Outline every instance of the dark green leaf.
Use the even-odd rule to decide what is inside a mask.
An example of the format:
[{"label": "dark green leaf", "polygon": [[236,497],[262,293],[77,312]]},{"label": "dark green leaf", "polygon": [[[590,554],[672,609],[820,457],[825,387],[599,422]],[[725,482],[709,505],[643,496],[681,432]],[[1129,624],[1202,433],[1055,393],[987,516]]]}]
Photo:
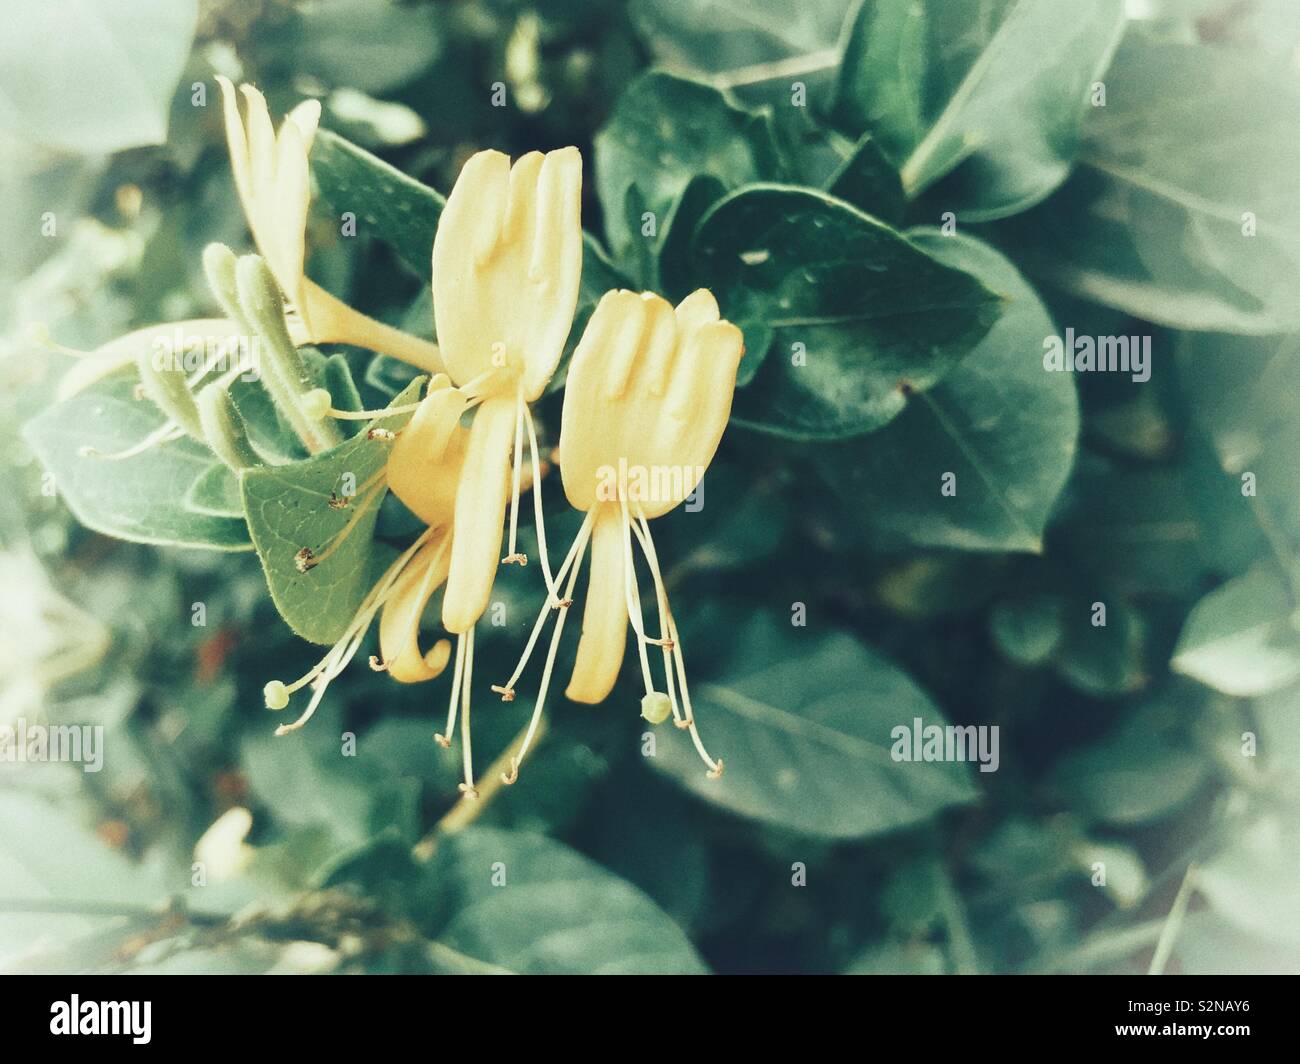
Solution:
[{"label": "dark green leaf", "polygon": [[[843,633],[816,636],[807,629],[790,628],[778,657],[767,653],[734,663],[725,678],[693,687],[692,699],[699,730],[712,755],[725,760],[724,776],[710,780],[687,735],[668,726],[659,730],[652,766],[671,775],[699,797],[740,815],[809,835],[830,838],[853,838],[885,833],[926,821],[948,806],[971,801],[976,794],[967,765],[953,762],[895,761],[891,754],[896,726],[912,729],[914,717],[944,727],[944,716],[917,685],[890,662]],[[736,634],[741,646],[758,635],[753,625]]]},{"label": "dark green leaf", "polygon": [[523,974],[701,974],[705,969],[687,938],[665,913],[639,890],[560,844],[542,836],[474,827],[441,841],[428,872],[444,916],[436,938],[471,961]]},{"label": "dark green leaf", "polygon": [[751,386],[738,396],[734,416],[742,424],[799,440],[850,437],[879,428],[903,411],[909,394],[931,387],[978,344],[1003,311],[1003,300],[971,275],[943,264],[889,227],[848,204],[815,190],[760,184],[739,190],[714,207],[698,225],[694,247],[695,283],[713,289],[727,318],[737,322],[759,321],[774,331],[774,348]]},{"label": "dark green leaf", "polygon": [[1028,284],[1002,255],[973,238],[940,235],[935,229],[908,232],[911,241],[943,264],[965,271],[1008,299],[1007,311],[972,352],[934,388],[917,396],[891,425],[871,436],[822,448],[815,457],[824,474],[860,520],[890,545],[909,544],[972,550],[1040,550],[1044,527],[1072,466],[1080,421],[1074,383],[1068,374],[1047,372],[1042,365],[1043,340],[1055,331],[1050,316]]},{"label": "dark green leaf", "polygon": [[913,197],[947,176],[941,191],[943,204],[971,219],[992,218],[1018,212],[1046,197],[1066,176],[1074,157],[1091,85],[1104,73],[1124,26],[1123,0],[1078,0],[1065,19],[1054,5],[1020,0],[879,0],[861,5],[846,44],[836,108],[836,119],[855,133],[871,130],[900,170],[904,189]]},{"label": "dark green leaf", "polygon": [[[675,203],[695,176],[708,174],[728,189],[777,175],[777,151],[767,117],[741,108],[715,87],[654,70],[631,83],[606,124],[595,137],[597,186],[604,211],[610,246],[617,260],[628,265],[638,260],[637,248],[666,230]],[[655,236],[644,236],[642,214],[647,212],[655,217]],[[653,279],[645,275],[637,279],[648,284]]]}]

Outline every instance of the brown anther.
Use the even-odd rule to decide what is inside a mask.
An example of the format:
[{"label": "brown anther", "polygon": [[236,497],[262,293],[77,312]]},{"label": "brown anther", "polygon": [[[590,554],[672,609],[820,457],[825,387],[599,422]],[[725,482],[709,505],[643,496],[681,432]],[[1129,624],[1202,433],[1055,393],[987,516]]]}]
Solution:
[{"label": "brown anther", "polygon": [[492,685],[490,689],[494,692],[500,694],[503,702],[510,702],[514,700],[515,695],[515,691],[511,688],[498,685]]},{"label": "brown anther", "polygon": [[527,555],[520,553],[513,553],[501,559],[501,564],[518,564],[522,567],[527,565]]},{"label": "brown anther", "polygon": [[713,780],[721,778],[724,771],[724,763],[722,759],[718,759],[714,768],[707,771],[706,777]]},{"label": "brown anther", "polygon": [[387,442],[392,442],[397,436],[393,431],[381,428],[373,428],[367,431],[367,438],[370,440],[379,440]]},{"label": "brown anther", "polygon": [[675,720],[674,722],[676,727],[683,730],[689,729],[694,723],[693,717],[689,717],[681,720]]},{"label": "brown anther", "polygon": [[369,656],[369,667],[376,672],[383,672],[387,670],[387,663],[383,661],[376,655]]},{"label": "brown anther", "polygon": [[518,780],[518,769],[519,767],[517,759],[511,758],[511,768],[508,773],[502,772],[501,779],[503,783],[508,786],[512,785]]},{"label": "brown anther", "polygon": [[316,565],[314,552],[308,547],[303,547],[295,554],[294,559],[295,568],[301,573],[305,573]]},{"label": "brown anther", "polygon": [[339,496],[335,493],[331,492],[328,502],[328,506],[334,509],[342,509],[347,508],[350,504],[351,496]]},{"label": "brown anther", "polygon": [[459,792],[464,795],[466,799],[476,799],[480,796],[478,790],[465,783],[458,784]]},{"label": "brown anther", "polygon": [[434,739],[437,744],[444,748],[449,748],[451,744],[451,740],[439,733],[435,733]]}]

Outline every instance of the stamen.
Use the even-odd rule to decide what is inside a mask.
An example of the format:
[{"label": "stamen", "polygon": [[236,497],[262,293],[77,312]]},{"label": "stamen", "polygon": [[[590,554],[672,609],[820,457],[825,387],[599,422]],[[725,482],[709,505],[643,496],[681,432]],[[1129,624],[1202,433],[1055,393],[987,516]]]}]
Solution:
[{"label": "stamen", "polygon": [[650,559],[653,553],[653,543],[647,549],[646,525],[644,519],[638,513],[638,522],[632,523],[632,529],[641,545],[644,554],[651,569],[655,590],[660,623],[661,640],[660,644],[663,655],[666,689],[672,716],[677,727],[684,728],[688,726],[682,714],[677,696],[673,661],[671,653],[676,644],[675,639],[671,638],[671,615],[663,582],[656,577],[657,557],[652,565]]},{"label": "stamen", "polygon": [[516,550],[519,501],[521,486],[522,460],[522,449],[526,403],[523,396],[521,379],[516,401],[516,422],[514,436],[513,472],[510,513],[508,547],[507,555],[500,560],[502,564],[518,563],[522,566],[527,564],[527,556]]},{"label": "stamen", "polygon": [[[307,673],[291,684],[286,685],[275,681],[267,685],[268,708],[284,708],[289,695],[311,684],[315,692],[307,711],[294,723],[277,729],[277,735],[296,730],[309,720],[330,681],[342,670],[355,654],[378,611],[383,605],[400,575],[413,556],[430,538],[433,530],[427,530],[394,561],[367,594],[343,633],[328,653]],[[277,705],[270,706],[272,694]]]},{"label": "stamen", "polygon": [[465,644],[465,636],[463,632],[457,637],[456,654],[448,711],[447,722],[443,733],[435,733],[434,738],[439,745],[445,748],[449,748],[451,744],[451,737],[454,732],[464,670]]},{"label": "stamen", "polygon": [[[553,608],[566,608],[573,603],[571,591],[565,599],[554,604],[548,602],[539,613],[531,634],[515,670],[505,685],[492,685],[491,690],[501,695],[503,701],[512,701],[515,695],[514,686],[526,666],[546,620]],[[571,567],[575,576],[580,567],[594,525],[595,509],[589,511],[558,573],[558,580],[564,580]]]},{"label": "stamen", "polygon": [[646,694],[652,694],[654,690],[646,649],[649,640],[644,631],[643,618],[631,544],[631,520],[625,495],[620,489],[620,501],[623,523],[624,557],[624,586],[625,600],[630,624],[637,637],[637,646]]},{"label": "stamen", "polygon": [[[541,718],[564,625],[580,568],[581,553],[579,563],[572,566],[566,589],[564,603],[560,606],[529,727],[517,753],[512,757],[510,771],[501,775],[502,782],[511,786],[517,781],[519,768],[532,742]],[[586,539],[590,532],[590,521],[585,523],[580,534],[585,549]]]},{"label": "stamen", "polygon": [[470,722],[471,687],[473,664],[474,640],[474,630],[472,626],[465,634],[465,669],[464,682],[461,693],[462,702],[461,711],[461,731],[463,747],[463,759],[464,783],[459,785],[459,790],[468,798],[478,798],[478,792],[474,784]]},{"label": "stamen", "polygon": [[690,699],[680,638],[670,609],[648,522],[638,505],[639,537],[647,563],[650,568],[661,606],[661,621],[667,628],[678,683],[685,712],[685,721],[678,725],[688,729],[697,752],[708,768],[707,776],[712,779],[720,778],[724,770],[724,762],[720,759],[715,760],[708,754],[697,729]]},{"label": "stamen", "polygon": [[176,423],[168,421],[135,444],[119,452],[103,453],[90,446],[83,446],[77,451],[80,457],[109,461],[118,461],[139,455],[155,447],[177,440],[184,436],[184,431]]},{"label": "stamen", "polygon": [[535,425],[528,407],[524,404],[523,413],[528,434],[532,477],[532,484],[534,503],[534,517],[539,556],[552,608],[560,606],[560,601],[557,591],[559,582],[563,580],[563,575],[553,576],[549,564],[541,491],[541,474]]}]

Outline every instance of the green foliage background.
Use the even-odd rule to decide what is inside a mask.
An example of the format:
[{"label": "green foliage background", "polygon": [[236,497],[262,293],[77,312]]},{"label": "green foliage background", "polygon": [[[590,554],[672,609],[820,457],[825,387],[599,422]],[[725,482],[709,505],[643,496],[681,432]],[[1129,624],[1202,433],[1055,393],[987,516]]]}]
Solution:
[{"label": "green foliage background", "polygon": [[[1288,0],[1153,0],[1126,26],[1113,0],[680,0],[388,3],[378,0],[135,0],[128,13],[77,23],[65,4],[31,5],[0,50],[0,190],[15,234],[3,261],[0,719],[104,725],[104,770],[0,763],[0,968],[7,971],[724,972],[1296,971],[1299,967],[1300,568],[1300,228],[1300,14]],[[53,390],[70,361],[31,340],[27,324],[40,320],[63,345],[87,349],[148,323],[212,315],[199,255],[210,241],[250,247],[225,157],[213,72],[257,83],[278,116],[306,95],[323,98],[326,129],[313,154],[312,278],[369,313],[432,336],[427,263],[439,202],[474,149],[582,148],[588,245],[578,324],[606,287],[711,288],[748,338],[733,422],[707,480],[704,509],[657,522],[706,736],[729,770],[710,784],[681,735],[660,731],[656,757],[643,757],[634,683],[595,708],[553,699],[549,731],[520,776],[464,825],[453,808],[460,757],[431,743],[448,681],[407,689],[358,665],[336,681],[308,729],[276,741],[260,687],[304,672],[318,656],[277,614],[231,487],[195,444],[166,448],[118,479],[75,460],[79,445],[124,446],[145,432],[128,373],[58,405]],[[890,761],[890,728],[917,718],[1001,727],[1000,769]],[[1087,335],[1152,335],[1152,379],[1043,373],[1042,339],[1067,327]],[[509,625],[480,631],[478,677],[507,675],[540,599],[533,568],[497,579]],[[253,814],[242,869],[193,887],[195,841],[236,806]],[[526,721],[530,700],[500,706],[477,694],[475,754],[485,767]],[[339,349],[366,406],[383,405],[411,380],[400,364]],[[375,551],[410,542],[416,520],[392,503],[378,517]],[[538,410],[549,445],[560,423],[557,391]],[[552,490],[555,543],[577,528]],[[271,512],[280,487],[269,477],[251,490]],[[330,627],[334,601],[293,621]],[[358,213],[357,239],[337,235],[346,210]],[[1086,105],[1093,81],[1105,82],[1106,106]]]}]

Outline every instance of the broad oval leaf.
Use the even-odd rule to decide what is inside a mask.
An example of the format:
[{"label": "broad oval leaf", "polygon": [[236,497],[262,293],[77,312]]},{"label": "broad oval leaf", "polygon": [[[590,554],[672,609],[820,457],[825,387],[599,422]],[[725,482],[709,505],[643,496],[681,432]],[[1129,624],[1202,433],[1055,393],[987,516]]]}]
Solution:
[{"label": "broad oval leaf", "polygon": [[1244,698],[1272,692],[1300,678],[1300,634],[1292,618],[1294,608],[1282,572],[1263,564],[1209,593],[1196,604],[1185,622],[1171,661],[1171,668],[1227,694]]},{"label": "broad oval leaf", "polygon": [[[380,497],[358,516],[364,486],[384,468],[391,444],[368,436],[371,429],[399,430],[411,417],[406,413],[381,416],[367,424],[366,429],[332,449],[296,462],[248,469],[240,474],[242,499],[252,540],[261,561],[273,601],[282,617],[297,635],[312,642],[330,644],[340,637],[375,579],[382,559],[372,537],[385,487],[378,487]],[[295,558],[304,547],[320,555],[346,527],[348,534],[323,561],[305,572],[299,572]],[[416,402],[425,377],[418,377],[391,401],[391,408]],[[330,505],[350,489],[358,494],[343,506]]]},{"label": "broad oval leaf", "polygon": [[1056,5],[1028,0],[879,0],[861,5],[846,42],[836,108],[837,119],[855,133],[872,130],[901,171],[904,188],[913,197],[943,179],[943,203],[971,220],[1014,214],[1043,199],[1065,178],[1077,149],[1090,88],[1107,68],[1124,26],[1124,0],[1075,0],[1066,18]]},{"label": "broad oval leaf", "polygon": [[944,264],[890,227],[843,201],[814,190],[781,185],[753,185],[736,191],[714,207],[698,224],[693,247],[694,284],[712,288],[729,320],[761,323],[772,332],[774,347],[751,385],[737,396],[733,417],[739,424],[795,439],[845,438],[877,429],[902,412],[911,393],[930,388],[981,341],[1003,310],[1003,300],[967,272]]},{"label": "broad oval leaf", "polygon": [[[954,762],[896,761],[891,754],[897,726],[912,731],[914,719],[943,727],[947,722],[929,697],[900,669],[844,632],[819,635],[792,628],[783,636],[762,616],[737,635],[741,651],[724,677],[713,683],[697,683],[691,691],[695,717],[709,751],[726,762],[723,777],[709,780],[688,737],[670,727],[660,729],[652,766],[670,775],[698,796],[731,812],[807,835],[828,838],[857,838],[898,830],[927,820],[949,806],[970,801],[976,796],[968,765]],[[762,647],[761,652],[746,653],[745,646]]]},{"label": "broad oval leaf", "polygon": [[1079,411],[1074,382],[1069,374],[1048,372],[1042,364],[1043,343],[1055,330],[1050,316],[1030,286],[1001,254],[972,237],[942,235],[936,230],[912,230],[908,239],[946,265],[965,270],[1008,298],[1007,311],[972,352],[935,387],[916,396],[900,416],[877,434],[819,449],[814,459],[824,476],[873,536],[885,545],[939,546],[964,550],[1039,551],[1046,522],[1072,468],[1079,428]]},{"label": "broad oval leaf", "polygon": [[198,0],[115,0],[110,4],[89,0],[46,0],[38,4],[7,4],[4,33],[0,37],[0,127],[45,146],[88,154],[109,153],[136,146],[160,144],[166,139],[172,95],[189,54],[198,16]]},{"label": "broad oval leaf", "polygon": [[[667,230],[674,205],[693,178],[707,174],[727,190],[777,175],[777,152],[768,116],[743,109],[714,87],[659,71],[651,71],[636,79],[623,93],[611,116],[595,137],[597,184],[611,250],[622,265],[654,255],[641,255],[649,241],[656,245]],[[656,236],[645,236],[644,214],[654,215]],[[653,281],[648,271],[637,271],[643,284]]]},{"label": "broad oval leaf", "polygon": [[999,229],[996,240],[1011,249],[1027,271],[1084,297],[1159,323],[1189,329],[1258,334],[1295,330],[1300,324],[1300,218],[1294,210],[1296,175],[1300,170],[1300,88],[1295,79],[1229,50],[1152,40],[1135,33],[1126,38],[1107,77],[1107,106],[1095,109],[1088,124],[1077,173],[1050,202]]},{"label": "broad oval leaf", "polygon": [[341,225],[344,214],[351,214],[358,222],[358,232],[378,239],[390,246],[417,275],[427,281],[431,279],[433,238],[446,200],[440,193],[401,172],[373,154],[330,131],[322,129],[317,132],[310,159],[318,194],[312,209],[328,216],[336,227]]},{"label": "broad oval leaf", "polygon": [[704,974],[705,967],[682,930],[640,890],[556,841],[534,834],[477,827],[441,839],[429,870],[431,884],[435,884],[442,918],[436,941],[458,954],[465,970],[492,968],[522,974]]},{"label": "broad oval leaf", "polygon": [[199,512],[185,505],[193,483],[210,474],[215,462],[207,447],[187,437],[154,447],[121,461],[81,454],[82,447],[91,447],[102,455],[117,454],[139,443],[163,424],[163,418],[154,404],[134,396],[138,378],[132,366],[97,381],[73,397],[42,412],[24,426],[24,436],[46,468],[54,475],[56,489],[82,524],[100,533],[135,542],[226,551],[250,550],[248,532],[242,519]]}]

